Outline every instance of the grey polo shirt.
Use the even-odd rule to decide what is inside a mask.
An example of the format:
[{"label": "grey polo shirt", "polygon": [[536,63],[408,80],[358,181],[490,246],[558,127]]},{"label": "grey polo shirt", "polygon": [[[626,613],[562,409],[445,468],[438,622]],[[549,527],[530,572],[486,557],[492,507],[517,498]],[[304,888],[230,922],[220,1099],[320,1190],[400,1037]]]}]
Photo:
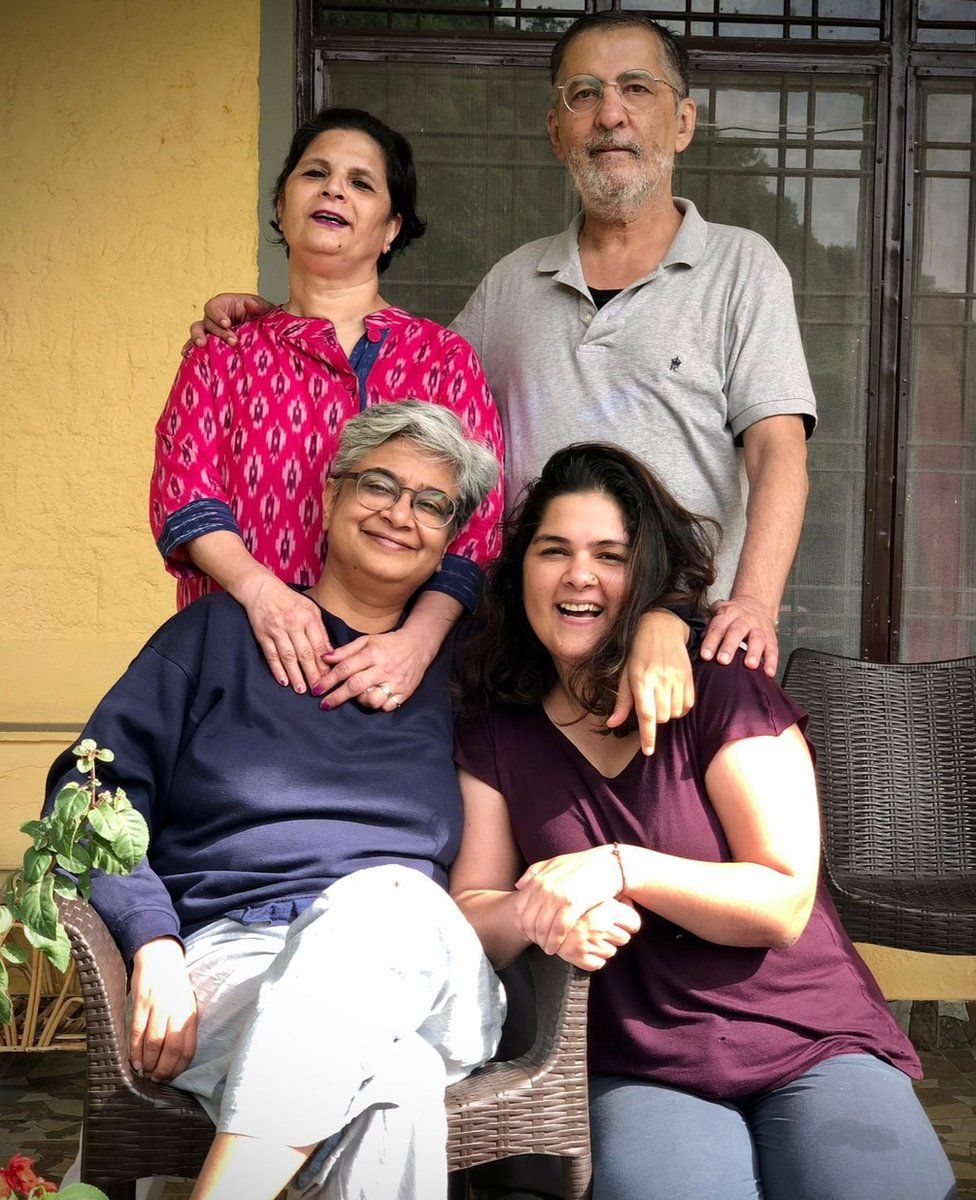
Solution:
[{"label": "grey polo shirt", "polygon": [[716,518],[724,531],[713,598],[728,596],[745,532],[745,482],[737,446],[749,425],[776,414],[803,415],[809,434],[816,422],[816,405],[802,349],[789,272],[767,241],[747,230],[705,222],[689,200],[675,199],[684,220],[659,268],[624,289],[597,312],[584,279],[577,245],[582,214],[561,234],[524,245],[500,261],[484,278],[452,327],[470,342],[479,355],[503,420],[506,443],[506,498],[509,506],[555,450],[573,441],[592,440],[618,443],[644,459],[689,510]]}]

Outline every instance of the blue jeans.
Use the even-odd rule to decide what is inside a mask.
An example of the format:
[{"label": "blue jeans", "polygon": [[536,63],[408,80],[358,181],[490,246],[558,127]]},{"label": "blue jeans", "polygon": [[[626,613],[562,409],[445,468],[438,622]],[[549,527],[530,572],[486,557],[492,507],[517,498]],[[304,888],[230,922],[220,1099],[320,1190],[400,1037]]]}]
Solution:
[{"label": "blue jeans", "polygon": [[951,1167],[906,1074],[868,1054],[845,1054],[823,1061],[796,1080],[772,1092],[730,1102],[712,1101],[666,1086],[619,1076],[595,1075],[590,1078],[590,1109],[594,1159],[594,1200],[950,1200],[957,1195]]}]

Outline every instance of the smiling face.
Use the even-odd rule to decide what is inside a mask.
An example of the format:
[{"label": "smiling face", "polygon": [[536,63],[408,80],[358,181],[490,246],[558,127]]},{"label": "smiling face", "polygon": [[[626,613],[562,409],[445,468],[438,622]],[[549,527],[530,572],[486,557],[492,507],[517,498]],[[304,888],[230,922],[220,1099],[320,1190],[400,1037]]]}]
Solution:
[{"label": "smiling face", "polygon": [[611,626],[628,587],[629,540],[622,513],[616,502],[603,493],[588,492],[559,495],[549,503],[523,559],[522,578],[525,613],[535,634],[549,652],[559,673],[564,673],[590,654]]},{"label": "smiling face", "polygon": [[323,263],[373,264],[396,237],[401,224],[399,216],[392,216],[383,150],[370,136],[357,130],[332,129],[320,134],[310,143],[285,184],[277,218],[292,258],[296,256]]},{"label": "smiling face", "polygon": [[338,577],[353,595],[366,588],[372,593],[390,588],[394,602],[402,603],[439,568],[453,528],[431,529],[416,520],[411,504],[413,492],[433,487],[456,499],[457,487],[453,468],[430,458],[413,441],[397,437],[364,455],[351,469],[359,472],[378,467],[392,475],[402,486],[413,490],[402,492],[398,501],[391,508],[376,512],[360,502],[354,480],[330,481],[325,501],[324,523],[328,533],[327,575]]},{"label": "smiling face", "polygon": [[[660,85],[648,110],[631,112],[621,103],[617,88],[605,86],[603,100],[593,112],[578,115],[568,111],[562,101],[557,99],[548,115],[548,131],[556,158],[566,163],[586,212],[605,220],[633,219],[649,202],[670,197],[674,155],[687,147],[694,134],[696,107],[691,99],[678,100],[670,88]],[[647,30],[629,26],[611,30],[594,30],[580,35],[569,44],[559,70],[558,85],[577,75],[589,75],[607,83],[632,70],[644,70],[656,78],[672,81],[659,37]]]}]

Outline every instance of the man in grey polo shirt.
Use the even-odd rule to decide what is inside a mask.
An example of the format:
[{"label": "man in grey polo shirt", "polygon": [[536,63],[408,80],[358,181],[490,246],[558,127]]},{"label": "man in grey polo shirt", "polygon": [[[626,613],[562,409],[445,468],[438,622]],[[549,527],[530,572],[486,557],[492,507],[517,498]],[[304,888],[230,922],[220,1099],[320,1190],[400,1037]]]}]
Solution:
[{"label": "man in grey polo shirt", "polygon": [[[750,231],[706,223],[691,202],[671,197],[674,158],[693,138],[696,110],[688,95],[687,54],[672,34],[639,12],[610,11],[581,17],[555,45],[550,62],[554,92],[547,125],[554,153],[569,169],[584,210],[563,233],[523,246],[499,262],[485,277],[452,327],[473,345],[484,366],[506,430],[506,493],[509,504],[554,451],[570,440],[612,440],[642,456],[690,510],[717,518],[725,532],[713,596],[718,602],[702,653],[728,659],[741,639],[749,640],[748,664],[776,672],[775,620],[801,529],[807,491],[805,437],[816,421],[815,402],[802,350],[788,272],[768,242]],[[748,480],[748,501],[740,481],[740,458]]]}]

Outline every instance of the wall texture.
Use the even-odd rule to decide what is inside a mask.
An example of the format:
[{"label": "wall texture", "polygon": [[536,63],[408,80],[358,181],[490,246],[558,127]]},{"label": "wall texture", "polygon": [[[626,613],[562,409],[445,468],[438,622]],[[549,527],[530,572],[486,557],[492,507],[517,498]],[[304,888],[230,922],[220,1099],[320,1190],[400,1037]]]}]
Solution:
[{"label": "wall texture", "polygon": [[56,752],[57,726],[64,743],[148,634],[172,609],[173,591],[148,533],[146,492],[152,456],[152,428],[172,379],[189,318],[217,286],[252,290],[256,282],[260,0],[210,0],[205,6],[170,0],[0,0],[0,375],[0,867],[20,856],[16,823],[39,802],[38,772]]}]

